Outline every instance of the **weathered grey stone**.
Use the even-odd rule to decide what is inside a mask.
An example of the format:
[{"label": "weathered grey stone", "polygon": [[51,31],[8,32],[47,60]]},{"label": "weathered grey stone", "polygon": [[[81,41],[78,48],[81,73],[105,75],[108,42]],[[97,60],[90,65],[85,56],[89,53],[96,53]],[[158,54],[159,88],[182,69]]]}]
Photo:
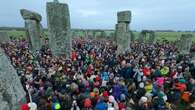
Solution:
[{"label": "weathered grey stone", "polygon": [[43,27],[41,23],[39,23],[40,31],[40,38],[41,42],[40,40],[40,45],[41,47],[44,43],[45,45],[45,36]]},{"label": "weathered grey stone", "polygon": [[131,11],[122,11],[117,13],[118,19],[118,23],[122,23],[120,22],[126,23],[130,23],[131,21]]},{"label": "weathered grey stone", "polygon": [[113,38],[115,37],[113,32],[112,32],[109,34],[110,40],[114,40],[112,41],[116,40]]},{"label": "weathered grey stone", "polygon": [[105,31],[101,31],[101,38],[106,38],[106,32]]},{"label": "weathered grey stone", "polygon": [[77,37],[77,33],[75,31],[71,31],[72,35],[71,33],[72,37],[72,38],[76,38]]},{"label": "weathered grey stone", "polygon": [[129,30],[129,24],[125,23],[120,23],[116,24],[116,31],[119,32],[128,32]]},{"label": "weathered grey stone", "polygon": [[84,31],[85,35],[85,38],[89,38],[88,31],[86,30]]},{"label": "weathered grey stone", "polygon": [[41,19],[41,15],[35,12],[24,9],[22,9],[20,10],[21,14],[21,15],[25,21],[25,26],[27,38],[29,42],[29,45],[32,51],[35,52],[35,51],[40,49],[41,47],[41,41],[42,43],[41,37],[43,37],[43,28],[41,24],[40,23]]},{"label": "weathered grey stone", "polygon": [[29,20],[31,19],[27,20],[29,19],[25,20],[25,24],[26,32],[30,47],[34,52],[37,50],[39,50],[41,47],[41,32],[42,34],[40,25],[37,21],[33,20]]},{"label": "weathered grey stone", "polygon": [[180,47],[179,45],[180,53],[183,54],[189,54],[192,43],[192,34],[182,34],[182,35],[180,39]]},{"label": "weathered grey stone", "polygon": [[90,38],[94,38],[93,35],[93,31],[89,30],[88,33],[88,37]]},{"label": "weathered grey stone", "polygon": [[125,51],[130,51],[130,45],[131,41],[130,36],[130,32],[124,32],[126,33],[123,32],[121,33],[117,33],[118,35],[116,36],[123,36],[121,37],[117,37],[117,42],[118,48],[117,49],[118,53],[123,53]]},{"label": "weathered grey stone", "polygon": [[179,49],[180,49],[180,44],[181,46],[180,42],[181,44],[180,39],[177,39],[175,42],[175,46]]},{"label": "weathered grey stone", "polygon": [[115,38],[114,38],[117,44],[117,52],[118,54],[123,52],[126,51],[130,51],[131,49],[130,50],[131,37],[131,33],[129,28],[129,24],[131,20],[131,12],[129,11],[121,11],[123,12],[119,12],[117,13],[118,19],[118,24],[117,22],[115,29],[116,27],[115,34]]},{"label": "weathered grey stone", "polygon": [[[9,107],[8,103],[4,101],[3,102],[3,98],[4,97],[0,96],[0,109],[3,110],[11,110]],[[1,93],[0,95],[2,95]]]},{"label": "weathered grey stone", "polygon": [[0,43],[7,42],[11,41],[10,40],[9,36],[8,36],[7,32],[0,32]]},{"label": "weathered grey stone", "polygon": [[135,36],[132,31],[130,31],[131,41],[131,42],[135,42]]},{"label": "weathered grey stone", "polygon": [[28,19],[35,20],[39,22],[43,19],[42,18],[41,15],[35,12],[27,10],[28,9],[21,9],[20,12],[23,18],[23,19],[27,20]]},{"label": "weathered grey stone", "polygon": [[[155,36],[155,32],[154,31],[146,30],[142,30],[139,37],[139,43],[152,43],[156,42]],[[149,35],[149,36],[148,37],[148,35]]]},{"label": "weathered grey stone", "polygon": [[40,37],[43,38],[44,36],[44,31],[43,27],[41,23],[39,23],[40,33]]},{"label": "weathered grey stone", "polygon": [[98,39],[102,39],[104,37],[102,36],[106,36],[105,35],[104,31],[100,30],[95,30],[96,35],[95,38]]},{"label": "weathered grey stone", "polygon": [[96,33],[97,32],[93,31],[93,37],[96,38]]},{"label": "weathered grey stone", "polygon": [[144,43],[145,36],[141,33],[140,32],[138,39],[139,44],[140,43]]},{"label": "weathered grey stone", "polygon": [[65,4],[57,2],[48,2],[47,5],[47,18],[48,22],[49,36],[49,43],[53,53],[56,56],[60,56],[66,54],[68,57],[70,54],[72,46],[72,42],[70,21],[69,9],[67,4]]},{"label": "weathered grey stone", "polygon": [[20,108],[20,104],[23,103],[21,99],[25,99],[25,96],[26,94],[22,86],[18,76],[15,69],[13,67],[8,59],[1,48],[0,49],[0,110],[19,110]]},{"label": "weathered grey stone", "polygon": [[155,33],[153,32],[151,32],[149,36],[148,43],[154,43],[155,41]]}]

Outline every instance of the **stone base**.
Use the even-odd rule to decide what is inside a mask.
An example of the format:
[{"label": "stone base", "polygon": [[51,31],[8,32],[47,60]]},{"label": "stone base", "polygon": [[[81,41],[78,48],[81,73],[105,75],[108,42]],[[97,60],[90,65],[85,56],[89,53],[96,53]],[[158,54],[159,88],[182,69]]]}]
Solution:
[{"label": "stone base", "polygon": [[0,43],[7,42],[11,41],[10,40],[9,36],[8,36],[7,32],[0,32]]},{"label": "stone base", "polygon": [[0,49],[0,110],[20,110],[20,107],[21,103],[24,103],[26,94],[22,86],[19,78],[14,67],[13,67],[8,59],[1,48]]}]

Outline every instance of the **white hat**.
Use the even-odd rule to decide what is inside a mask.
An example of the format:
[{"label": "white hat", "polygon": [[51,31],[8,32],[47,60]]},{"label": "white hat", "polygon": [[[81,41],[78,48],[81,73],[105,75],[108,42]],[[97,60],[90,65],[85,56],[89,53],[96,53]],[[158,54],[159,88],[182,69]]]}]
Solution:
[{"label": "white hat", "polygon": [[147,102],[148,98],[147,100],[147,97],[143,96],[144,97],[141,97],[140,101],[144,103]]},{"label": "white hat", "polygon": [[182,66],[178,66],[178,69],[182,69]]},{"label": "white hat", "polygon": [[139,87],[142,88],[144,88],[144,83],[142,81],[140,84],[139,82]]},{"label": "white hat", "polygon": [[165,95],[163,97],[163,99],[166,103],[167,99],[167,96]]},{"label": "white hat", "polygon": [[29,103],[28,102],[28,106],[30,109],[28,110],[37,110],[37,104],[33,102]]},{"label": "white hat", "polygon": [[61,65],[58,69],[58,71],[61,71],[62,70],[62,66]]},{"label": "white hat", "polygon": [[142,80],[145,81],[147,80],[147,77],[145,76],[144,75]]}]

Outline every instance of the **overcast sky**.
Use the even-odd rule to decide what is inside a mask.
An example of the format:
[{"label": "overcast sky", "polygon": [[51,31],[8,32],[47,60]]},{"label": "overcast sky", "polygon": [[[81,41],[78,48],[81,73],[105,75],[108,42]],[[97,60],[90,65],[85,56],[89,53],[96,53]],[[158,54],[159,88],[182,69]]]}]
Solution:
[{"label": "overcast sky", "polygon": [[[175,30],[195,30],[195,0],[58,0],[63,3],[68,3],[71,17],[71,24],[72,28],[76,28],[99,29],[113,29],[117,21],[117,11],[128,10],[132,10],[132,21],[130,25],[131,29],[134,30],[150,29],[157,30],[166,30],[170,29]],[[47,26],[46,15],[46,2],[51,0],[1,0],[0,7],[0,26],[15,26],[20,27],[24,26],[24,22],[20,14],[19,10],[23,8],[35,11],[41,14],[43,18],[42,23],[45,27]]]}]

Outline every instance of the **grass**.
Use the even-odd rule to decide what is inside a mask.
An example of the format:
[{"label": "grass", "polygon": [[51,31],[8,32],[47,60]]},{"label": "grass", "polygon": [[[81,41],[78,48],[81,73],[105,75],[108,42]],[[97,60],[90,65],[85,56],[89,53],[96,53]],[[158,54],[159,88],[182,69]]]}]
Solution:
[{"label": "grass", "polygon": [[[195,43],[195,32],[155,32],[155,37],[156,35],[157,40],[162,41],[164,39],[171,41],[175,41],[175,40],[179,39],[182,34],[189,33],[193,34],[192,42],[193,40]],[[7,31],[9,36],[18,37],[16,38],[26,37],[26,35],[24,31],[8,30],[10,31]],[[133,32],[134,35],[136,39],[139,37],[140,32]],[[85,36],[85,33],[81,32],[77,32],[79,31],[75,32],[78,33],[75,35],[84,36]],[[107,31],[105,32],[109,35],[112,31]],[[96,35],[101,35],[100,31],[99,34],[97,31]],[[46,36],[47,34],[48,36],[48,32],[44,32]]]},{"label": "grass", "polygon": [[[194,41],[195,43],[195,32],[155,32],[155,37],[156,35],[157,40],[162,41],[164,39],[168,40],[169,41],[174,41],[180,38],[182,34],[192,34],[193,36],[192,41]],[[139,36],[139,32],[133,32],[134,36],[135,34],[136,40]]]},{"label": "grass", "polygon": [[6,32],[8,32],[8,36],[17,37],[18,38],[25,37],[26,36],[24,31],[20,31],[13,30],[9,31]]}]

